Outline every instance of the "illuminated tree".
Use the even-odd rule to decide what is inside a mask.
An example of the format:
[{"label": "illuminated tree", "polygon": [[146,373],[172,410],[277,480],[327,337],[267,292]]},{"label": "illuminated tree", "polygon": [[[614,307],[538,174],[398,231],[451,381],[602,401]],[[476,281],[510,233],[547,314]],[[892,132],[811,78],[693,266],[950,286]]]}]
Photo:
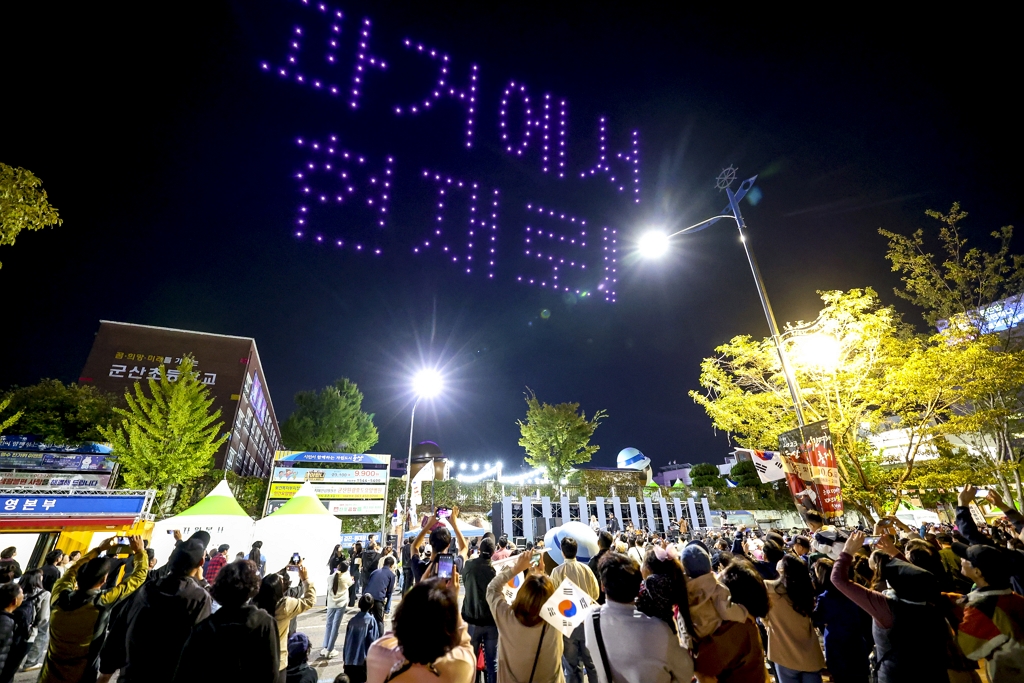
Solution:
[{"label": "illuminated tree", "polygon": [[720,476],[720,472],[716,465],[705,463],[700,463],[691,468],[690,473],[691,482],[694,487],[701,488],[711,488],[717,491],[726,488],[724,479]]},{"label": "illuminated tree", "polygon": [[374,416],[361,411],[363,395],[354,383],[346,378],[342,378],[320,391],[299,392],[295,397],[296,409],[281,426],[282,442],[288,449],[304,451],[364,453],[378,443],[379,435],[373,421]]},{"label": "illuminated tree", "polygon": [[114,412],[123,419],[100,432],[112,445],[120,466],[120,472],[125,484],[131,488],[158,490],[167,505],[171,503],[169,495],[174,488],[189,484],[211,469],[214,454],[227,438],[227,434],[220,434],[224,423],[220,420],[221,410],[210,411],[213,401],[207,386],[201,383],[193,371],[194,360],[186,355],[178,366],[176,379],[172,379],[163,365],[159,367],[160,380],[148,379],[148,396],[138,381],[134,386],[134,393],[126,392],[127,409],[115,408]]},{"label": "illuminated tree", "polygon": [[604,410],[597,410],[591,419],[587,420],[584,412],[579,410],[579,403],[563,403],[555,405],[540,403],[533,392],[528,390],[526,400],[528,408],[525,422],[521,420],[517,421],[522,437],[518,442],[526,451],[526,462],[532,467],[544,469],[548,477],[554,484],[559,485],[572,466],[590,461],[593,454],[599,450],[599,446],[589,444],[595,430],[607,414]]},{"label": "illuminated tree", "polygon": [[769,488],[768,485],[762,483],[753,462],[748,460],[741,460],[730,471],[729,478],[733,481],[740,487]]},{"label": "illuminated tree", "polygon": [[25,230],[34,231],[62,223],[56,208],[49,203],[46,191],[42,189],[42,181],[29,170],[0,163],[0,245],[13,245],[19,233]]},{"label": "illuminated tree", "polygon": [[955,202],[947,214],[930,210],[926,214],[939,222],[938,238],[939,256],[930,252],[925,231],[919,228],[910,237],[884,230],[879,231],[889,240],[887,256],[894,271],[901,273],[904,286],[895,293],[922,308],[925,320],[932,326],[947,325],[964,338],[987,334],[987,358],[983,368],[988,380],[973,387],[955,418],[960,435],[988,459],[1003,491],[1004,499],[1011,500],[1005,473],[1008,469],[1014,477],[1018,502],[1024,504],[1020,468],[1023,453],[1014,444],[1024,425],[1024,337],[1012,331],[1024,316],[1024,256],[1009,253],[1014,227],[1006,226],[990,234],[998,244],[992,252],[972,245],[962,236],[960,224],[968,215]]},{"label": "illuminated tree", "polygon": [[99,428],[109,426],[114,418],[113,410],[117,400],[116,396],[102,392],[90,385],[65,384],[55,379],[45,379],[34,385],[14,388],[8,393],[9,404],[6,408],[0,407],[0,421],[5,414],[17,412],[20,416],[11,426],[20,434],[31,434],[48,443],[61,444],[75,444],[103,439]]},{"label": "illuminated tree", "polygon": [[[6,417],[0,417],[0,435],[2,434],[21,417],[22,413],[20,411]],[[0,416],[2,416],[6,412],[11,402],[11,397],[0,399]]]},{"label": "illuminated tree", "polygon": [[[957,407],[986,380],[986,347],[983,339],[952,339],[947,335],[918,336],[890,308],[881,305],[873,289],[821,292],[825,304],[813,328],[815,334],[831,340],[832,358],[800,353],[803,349],[799,335],[787,342],[795,376],[802,390],[803,410],[807,422],[827,419],[837,455],[844,500],[869,518],[896,509],[922,447],[949,431]],[[716,427],[729,432],[742,447],[773,450],[781,432],[797,427],[789,393],[772,340],[739,336],[716,348],[717,356],[702,361],[700,381],[704,392],[690,391],[691,397],[708,412]],[[902,430],[906,447],[884,459],[871,446],[868,435],[893,429]]]}]

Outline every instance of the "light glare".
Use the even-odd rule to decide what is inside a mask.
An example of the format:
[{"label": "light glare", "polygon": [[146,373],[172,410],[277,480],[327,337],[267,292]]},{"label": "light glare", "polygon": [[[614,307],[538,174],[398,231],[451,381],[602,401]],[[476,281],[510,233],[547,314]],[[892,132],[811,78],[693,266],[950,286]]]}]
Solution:
[{"label": "light glare", "polygon": [[413,388],[418,397],[425,398],[432,398],[438,395],[441,391],[443,387],[443,381],[439,371],[432,369],[425,369],[418,372],[413,378]]},{"label": "light glare", "polygon": [[645,258],[658,258],[664,255],[668,251],[669,243],[669,239],[667,235],[659,231],[653,230],[642,235],[638,242],[638,249],[641,255]]}]

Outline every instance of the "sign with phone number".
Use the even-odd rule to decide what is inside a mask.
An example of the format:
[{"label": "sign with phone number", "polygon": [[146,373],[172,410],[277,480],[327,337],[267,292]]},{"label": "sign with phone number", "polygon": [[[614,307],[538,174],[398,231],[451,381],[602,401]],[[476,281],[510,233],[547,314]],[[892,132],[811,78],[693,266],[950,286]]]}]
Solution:
[{"label": "sign with phone number", "polygon": [[145,504],[145,496],[73,496],[19,495],[0,496],[0,516],[11,515],[56,515],[123,516],[127,514],[142,514]]},{"label": "sign with phone number", "polygon": [[290,451],[277,451],[274,458],[278,461],[297,462],[345,463],[389,465],[391,457],[389,454],[364,454]]}]

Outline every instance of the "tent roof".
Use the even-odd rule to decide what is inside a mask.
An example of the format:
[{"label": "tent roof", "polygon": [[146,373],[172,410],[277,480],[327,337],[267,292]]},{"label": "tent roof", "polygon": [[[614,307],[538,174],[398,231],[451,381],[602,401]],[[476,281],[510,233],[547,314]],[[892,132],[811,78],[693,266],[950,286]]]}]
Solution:
[{"label": "tent roof", "polygon": [[293,497],[267,517],[278,517],[290,515],[325,515],[334,517],[318,498],[311,483],[307,481],[300,488]]},{"label": "tent roof", "polygon": [[250,517],[238,503],[231,491],[226,480],[222,480],[210,493],[197,503],[175,516],[194,516],[201,515]]}]

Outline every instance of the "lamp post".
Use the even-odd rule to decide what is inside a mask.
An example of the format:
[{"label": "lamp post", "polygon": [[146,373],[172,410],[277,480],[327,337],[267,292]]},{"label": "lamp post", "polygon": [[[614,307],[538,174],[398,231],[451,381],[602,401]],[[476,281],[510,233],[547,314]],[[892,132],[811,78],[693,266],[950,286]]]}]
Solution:
[{"label": "lamp post", "polygon": [[666,253],[670,238],[707,228],[721,219],[732,218],[736,224],[755,283],[762,306],[790,393],[798,423],[801,428],[805,425],[801,402],[800,389],[782,344],[782,340],[757,262],[746,234],[746,225],[740,210],[739,203],[756,182],[756,175],[744,181],[736,192],[732,191],[730,186],[735,177],[735,169],[724,169],[718,180],[717,187],[725,190],[729,203],[720,214],[668,235],[655,232],[648,233],[641,237],[639,247],[641,254],[648,257],[657,257]]},{"label": "lamp post", "polygon": [[[411,467],[415,413],[420,400],[424,398],[432,398],[439,394],[443,386],[443,381],[440,373],[433,369],[425,369],[418,372],[413,378],[412,384],[416,397],[412,408],[410,422],[409,444],[406,475],[407,479],[403,517],[408,516],[410,509],[409,505],[411,492],[411,482],[412,478]],[[401,528],[405,529],[404,522]]]}]

